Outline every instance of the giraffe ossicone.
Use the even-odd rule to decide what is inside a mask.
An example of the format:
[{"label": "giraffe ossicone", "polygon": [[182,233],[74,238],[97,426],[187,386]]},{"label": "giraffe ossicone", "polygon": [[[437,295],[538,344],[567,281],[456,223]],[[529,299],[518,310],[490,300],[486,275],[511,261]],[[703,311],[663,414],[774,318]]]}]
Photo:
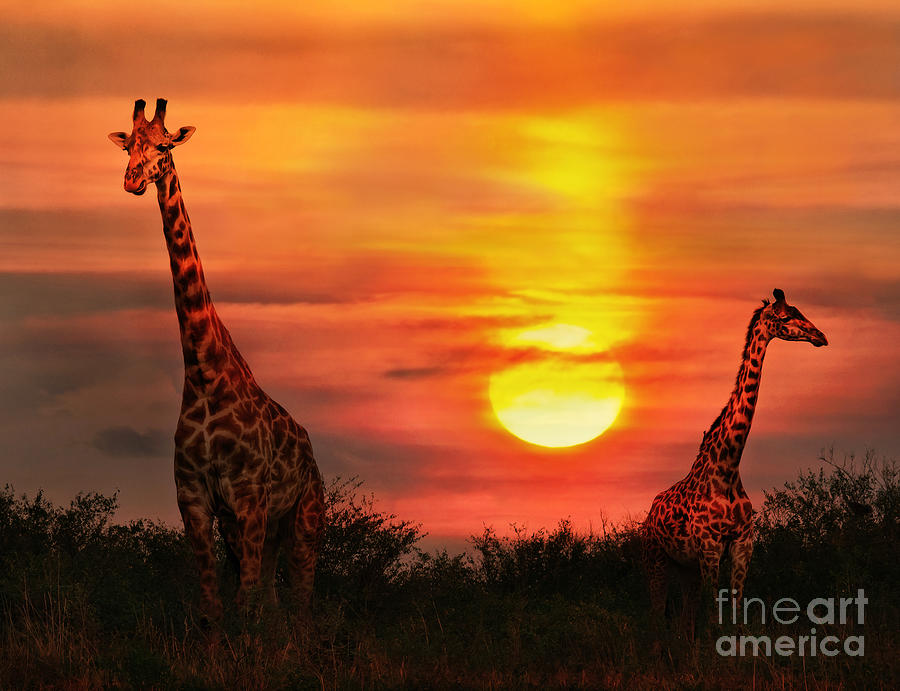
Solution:
[{"label": "giraffe ossicone", "polygon": [[773,290],[774,302],[764,300],[762,306],[755,310],[750,321],[734,389],[722,411],[703,436],[699,452],[687,476],[655,497],[642,529],[643,552],[650,590],[651,608],[660,617],[665,609],[669,571],[675,568],[679,572],[685,597],[683,614],[687,626],[692,630],[699,586],[709,590],[718,581],[720,560],[727,553],[731,560],[730,582],[734,603],[740,605],[753,547],[753,509],[741,481],[739,466],[757,402],[762,366],[768,345],[774,339],[808,342],[817,347],[828,345],[826,337],[798,309],[787,303],[783,290]]},{"label": "giraffe ossicone", "polygon": [[311,597],[324,516],[324,489],[307,431],[262,390],[215,310],[206,282],[172,158],[171,149],[189,140],[196,128],[183,126],[171,134],[165,127],[166,99],[158,99],[152,120],[145,119],[143,99],[134,102],[132,133],[114,132],[108,138],[130,155],[123,187],[132,194],[141,195],[151,183],[155,184],[172,274],[184,363],[184,379],[181,411],[176,428],[174,470],[178,506],[198,564],[205,613],[214,621],[222,617],[213,547],[213,525],[216,520],[224,539],[229,560],[238,570],[240,582],[238,600],[245,603],[250,590],[262,583],[274,598],[274,574],[279,548],[288,549],[292,587],[304,607]]}]

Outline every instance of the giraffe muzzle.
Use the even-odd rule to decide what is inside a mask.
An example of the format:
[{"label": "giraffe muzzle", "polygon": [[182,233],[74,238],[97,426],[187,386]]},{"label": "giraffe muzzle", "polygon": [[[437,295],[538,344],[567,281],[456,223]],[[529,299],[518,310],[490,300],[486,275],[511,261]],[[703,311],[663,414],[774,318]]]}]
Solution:
[{"label": "giraffe muzzle", "polygon": [[146,190],[146,183],[144,180],[134,181],[126,178],[124,186],[125,191],[133,194],[137,196],[143,195]]},{"label": "giraffe muzzle", "polygon": [[146,181],[142,175],[142,171],[138,166],[132,169],[127,171],[124,180],[124,187],[125,191],[139,196],[145,192],[146,188]]},{"label": "giraffe muzzle", "polygon": [[816,347],[828,346],[827,338],[825,336],[821,331],[815,330],[811,332],[809,342]]}]

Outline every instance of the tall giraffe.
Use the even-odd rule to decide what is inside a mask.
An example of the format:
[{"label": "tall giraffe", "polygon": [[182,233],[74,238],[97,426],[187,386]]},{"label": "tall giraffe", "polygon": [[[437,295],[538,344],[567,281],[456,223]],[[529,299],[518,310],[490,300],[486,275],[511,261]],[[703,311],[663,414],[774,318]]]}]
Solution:
[{"label": "tall giraffe", "polygon": [[213,547],[213,523],[216,518],[225,541],[230,562],[238,568],[240,583],[237,598],[239,605],[247,602],[248,591],[261,580],[274,598],[274,573],[279,546],[288,548],[292,586],[303,607],[309,602],[323,523],[324,501],[322,482],[306,430],[260,388],[216,311],[208,291],[170,150],[188,140],[196,128],[182,127],[170,134],[164,124],[167,101],[158,98],[153,120],[145,120],[143,99],[135,101],[132,133],[114,132],[108,137],[130,156],[123,183],[126,191],[141,196],[150,183],[155,183],[174,284],[175,308],[179,323],[185,370],[181,411],[176,429],[174,469],[178,506],[199,567],[205,615],[216,622],[222,617]]},{"label": "tall giraffe", "polygon": [[652,608],[657,617],[663,613],[667,594],[667,573],[672,566],[680,571],[685,597],[683,614],[692,630],[699,582],[709,591],[718,581],[720,560],[726,550],[731,560],[731,586],[733,599],[740,604],[753,547],[752,505],[741,483],[739,465],[757,402],[763,361],[769,342],[775,338],[791,341],[806,341],[817,347],[828,345],[826,337],[794,307],[786,303],[783,291],[774,289],[775,302],[764,300],[762,306],[755,310],[750,321],[734,389],[724,408],[703,437],[697,457],[686,477],[655,497],[643,527],[644,557],[648,575]]}]

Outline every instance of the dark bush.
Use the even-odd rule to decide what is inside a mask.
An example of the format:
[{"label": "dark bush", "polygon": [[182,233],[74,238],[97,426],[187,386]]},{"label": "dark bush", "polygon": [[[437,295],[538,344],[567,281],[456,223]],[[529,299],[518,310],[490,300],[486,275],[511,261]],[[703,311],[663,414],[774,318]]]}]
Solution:
[{"label": "dark bush", "polygon": [[[224,652],[207,655],[194,619],[199,588],[192,555],[181,529],[144,520],[115,524],[116,496],[81,494],[66,507],[54,506],[40,493],[30,499],[5,488],[0,499],[0,688],[101,687],[263,688],[378,687],[548,687],[725,688],[757,683],[761,671],[750,661],[726,668],[711,648],[652,660],[637,525],[604,526],[600,533],[580,534],[564,519],[554,529],[500,536],[491,528],[470,539],[471,549],[465,554],[425,553],[417,547],[423,535],[419,525],[379,511],[373,496],[361,493],[359,480],[336,480],[329,485],[326,529],[317,574],[314,618],[304,623],[293,619],[288,598],[264,620],[247,623],[231,609]],[[896,463],[870,454],[837,462],[829,451],[821,469],[805,471],[779,489],[767,493],[757,515],[757,539],[746,594],[768,600],[852,595],[863,587],[872,605],[865,632],[873,634],[873,653],[860,663],[821,657],[804,662],[830,687],[889,686],[897,679],[897,622],[900,573],[900,473]],[[765,667],[765,684],[787,688],[809,688],[807,668],[782,664]]]},{"label": "dark bush", "polygon": [[874,606],[871,611],[878,617],[896,617],[900,612],[900,593],[897,588],[900,577],[900,468],[895,461],[878,457],[868,450],[861,460],[849,455],[836,462],[833,450],[828,450],[819,460],[826,467],[805,471],[779,489],[765,492],[765,502],[757,517],[757,538],[747,589],[748,594],[775,597],[780,593],[799,599],[853,594],[862,587]]}]

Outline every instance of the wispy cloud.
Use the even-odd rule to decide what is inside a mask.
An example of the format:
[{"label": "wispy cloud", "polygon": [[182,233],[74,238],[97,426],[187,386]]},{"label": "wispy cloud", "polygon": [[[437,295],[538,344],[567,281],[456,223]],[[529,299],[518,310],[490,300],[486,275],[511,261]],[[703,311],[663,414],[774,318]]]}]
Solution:
[{"label": "wispy cloud", "polygon": [[172,435],[158,429],[152,429],[141,433],[129,426],[120,426],[101,429],[94,436],[92,442],[95,447],[104,453],[115,458],[132,456],[141,457],[157,457],[169,450]]},{"label": "wispy cloud", "polygon": [[[4,62],[15,61],[21,69],[4,71],[0,80],[0,95],[13,96],[118,95],[158,84],[162,73],[170,95],[261,99],[272,98],[370,106],[561,109],[608,100],[639,99],[691,100],[722,97],[897,98],[900,87],[884,65],[898,63],[897,19],[888,12],[819,14],[725,11],[700,17],[645,17],[544,27],[417,26],[325,31],[287,20],[279,34],[247,32],[210,23],[189,26],[170,25],[154,36],[153,60],[133,60],[134,36],[104,25],[73,30],[70,25],[7,25],[1,43]],[[289,75],[303,75],[303,79],[284,79]]]}]

